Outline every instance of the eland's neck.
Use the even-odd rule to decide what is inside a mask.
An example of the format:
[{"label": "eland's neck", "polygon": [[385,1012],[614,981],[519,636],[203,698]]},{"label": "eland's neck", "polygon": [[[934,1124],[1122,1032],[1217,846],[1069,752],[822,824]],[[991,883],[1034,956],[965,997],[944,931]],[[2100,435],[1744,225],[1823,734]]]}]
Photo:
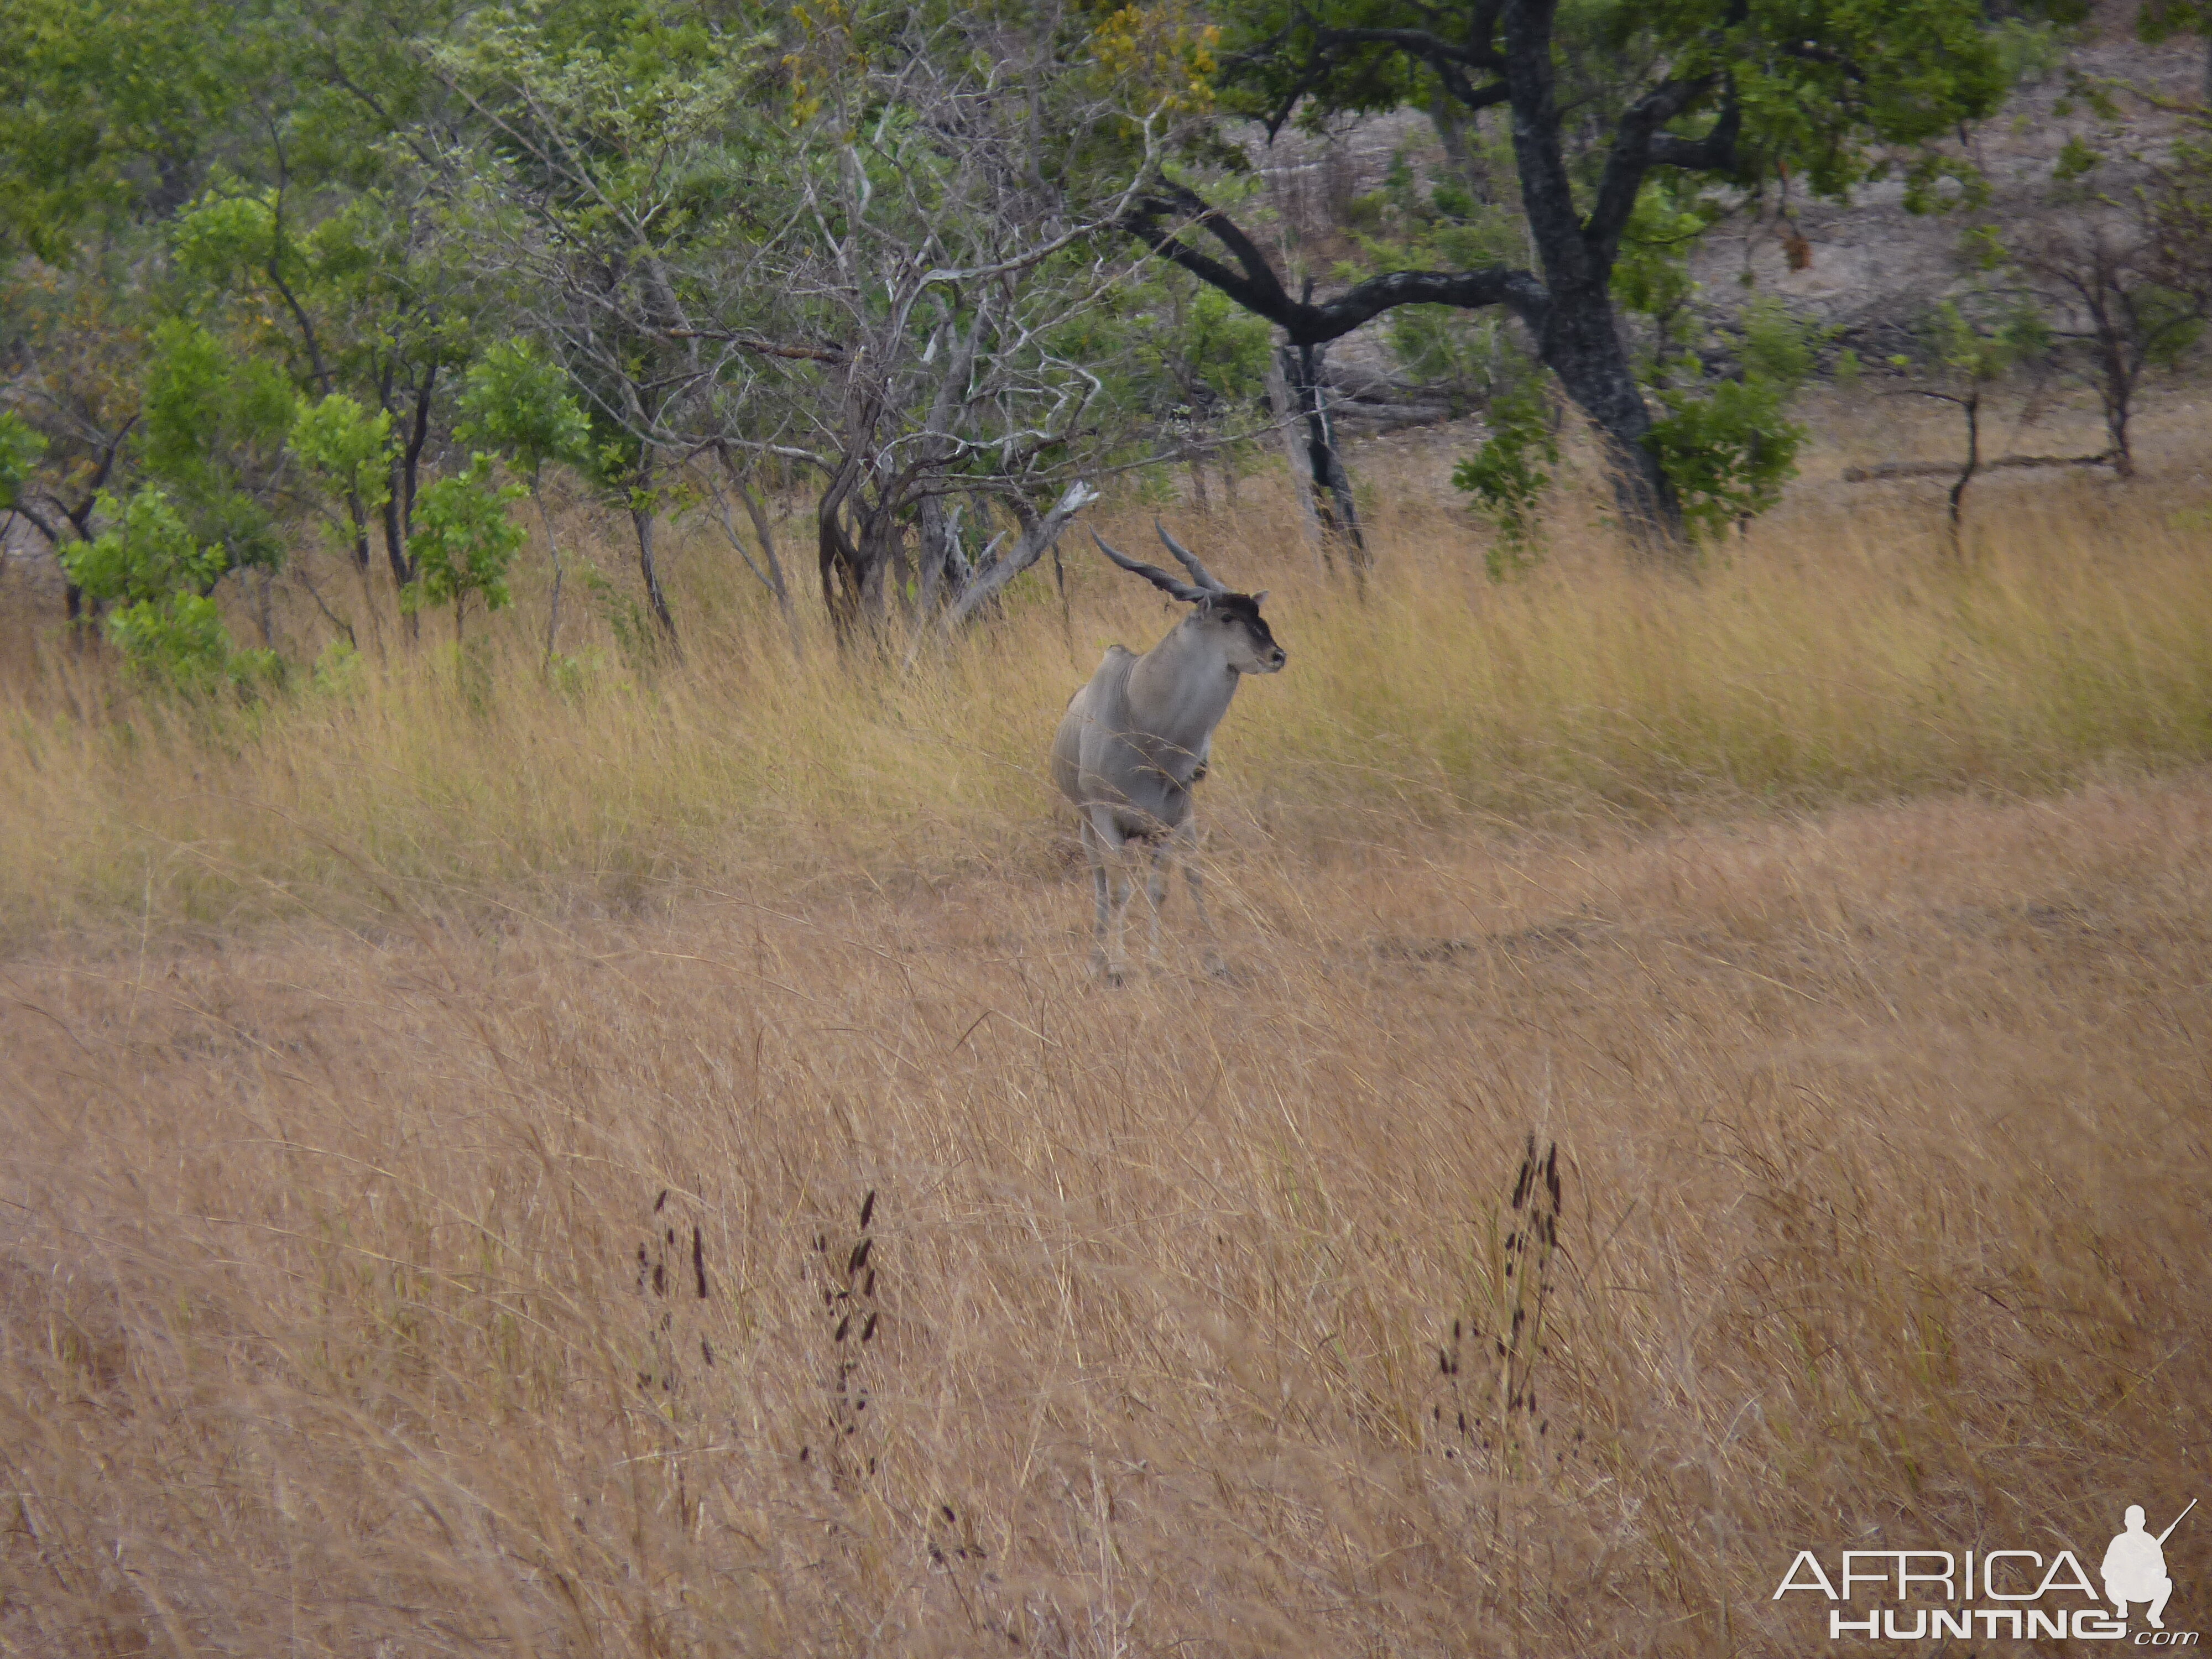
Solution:
[{"label": "eland's neck", "polygon": [[1196,754],[1228,709],[1241,677],[1231,668],[1224,653],[1188,623],[1175,629],[1132,668],[1129,684],[1131,711],[1144,731],[1177,747]]}]

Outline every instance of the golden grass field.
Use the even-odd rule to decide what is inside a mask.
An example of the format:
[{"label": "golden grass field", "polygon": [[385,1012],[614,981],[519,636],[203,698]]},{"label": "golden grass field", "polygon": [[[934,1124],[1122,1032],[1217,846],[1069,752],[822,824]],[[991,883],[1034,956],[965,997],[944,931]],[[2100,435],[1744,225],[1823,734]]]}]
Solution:
[{"label": "golden grass field", "polygon": [[[2185,453],[2133,490],[2039,477],[1987,491],[1963,568],[1939,555],[1927,495],[1810,484],[1695,583],[1630,570],[1571,523],[1546,572],[1502,589],[1467,571],[1473,539],[1412,441],[1370,447],[1379,573],[1366,606],[1313,572],[1273,483],[1188,537],[1230,581],[1265,586],[1289,672],[1244,689],[1216,739],[1208,861],[1232,977],[1208,979],[1172,926],[1166,966],[1111,991],[1089,973],[1089,896],[1042,775],[1052,724],[1109,638],[1148,644],[1169,616],[1072,540],[1069,617],[1042,592],[984,643],[906,674],[847,672],[821,639],[799,659],[702,538],[678,541],[685,660],[631,668],[586,623],[604,665],[559,692],[535,675],[533,592],[473,677],[429,647],[211,726],[123,694],[51,641],[16,658],[0,720],[0,1652],[29,1654],[1791,1655],[1828,1650],[1825,1601],[1771,1595],[1797,1549],[2075,1547],[2091,1567],[2130,1502],[2164,1525],[2211,1473],[2212,586]],[[2179,1630],[2212,1608],[2212,1521],[2167,1545]]]}]

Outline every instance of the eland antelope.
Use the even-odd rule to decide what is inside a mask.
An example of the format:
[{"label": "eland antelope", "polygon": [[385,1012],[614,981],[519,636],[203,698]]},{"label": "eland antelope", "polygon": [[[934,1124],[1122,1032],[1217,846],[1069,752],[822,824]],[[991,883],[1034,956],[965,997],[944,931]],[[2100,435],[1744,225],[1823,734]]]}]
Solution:
[{"label": "eland antelope", "polygon": [[1077,810],[1095,893],[1097,965],[1109,982],[1119,984],[1127,973],[1122,939],[1136,865],[1149,854],[1152,961],[1160,958],[1160,918],[1173,859],[1181,851],[1194,907],[1208,938],[1207,967],[1222,970],[1197,867],[1191,791],[1206,774],[1212,732],[1226,712],[1242,675],[1277,673],[1287,660],[1259,611],[1266,592],[1249,595],[1227,589],[1156,522],[1162,541],[1196,581],[1194,585],[1124,556],[1093,533],[1107,557],[1194,608],[1164,639],[1141,657],[1119,644],[1110,646],[1091,679],[1072,696],[1054,739],[1051,758],[1054,783]]}]

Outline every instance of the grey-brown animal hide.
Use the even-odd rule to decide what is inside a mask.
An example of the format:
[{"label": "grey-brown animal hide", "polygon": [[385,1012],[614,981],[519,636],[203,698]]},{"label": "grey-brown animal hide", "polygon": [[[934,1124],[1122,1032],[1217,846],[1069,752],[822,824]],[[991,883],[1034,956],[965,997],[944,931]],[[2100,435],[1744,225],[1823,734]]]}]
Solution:
[{"label": "grey-brown animal hide", "polygon": [[1135,860],[1150,854],[1153,958],[1159,956],[1160,918],[1170,865],[1180,852],[1195,908],[1209,938],[1209,966],[1218,968],[1199,872],[1188,856],[1196,848],[1192,789],[1206,773],[1213,731],[1226,712],[1243,675],[1279,672],[1287,658],[1259,612],[1265,594],[1248,595],[1226,589],[1162,529],[1162,539],[1197,580],[1196,586],[1126,557],[1094,536],[1109,558],[1194,608],[1152,650],[1140,656],[1117,644],[1109,647],[1091,681],[1072,697],[1055,738],[1051,758],[1055,784],[1075,808],[1094,880],[1099,967],[1115,983],[1127,973],[1122,942]]}]

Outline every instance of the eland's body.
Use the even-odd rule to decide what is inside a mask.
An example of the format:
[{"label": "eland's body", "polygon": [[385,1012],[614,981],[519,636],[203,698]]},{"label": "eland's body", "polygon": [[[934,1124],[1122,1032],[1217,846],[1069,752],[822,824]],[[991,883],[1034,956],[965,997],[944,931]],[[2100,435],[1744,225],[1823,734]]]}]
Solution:
[{"label": "eland's body", "polygon": [[1172,860],[1181,852],[1194,908],[1209,936],[1209,966],[1218,969],[1199,872],[1188,855],[1196,848],[1192,791],[1206,773],[1213,731],[1225,714],[1243,675],[1279,672],[1287,658],[1259,613],[1265,594],[1249,595],[1228,590],[1162,530],[1162,539],[1196,580],[1195,586],[1125,557],[1095,536],[1107,556],[1194,608],[1154,648],[1140,656],[1117,644],[1109,647],[1091,681],[1072,697],[1055,738],[1052,757],[1054,784],[1075,807],[1093,880],[1099,967],[1115,983],[1127,974],[1123,938],[1136,863],[1149,857],[1152,955],[1158,959],[1161,912]]}]

